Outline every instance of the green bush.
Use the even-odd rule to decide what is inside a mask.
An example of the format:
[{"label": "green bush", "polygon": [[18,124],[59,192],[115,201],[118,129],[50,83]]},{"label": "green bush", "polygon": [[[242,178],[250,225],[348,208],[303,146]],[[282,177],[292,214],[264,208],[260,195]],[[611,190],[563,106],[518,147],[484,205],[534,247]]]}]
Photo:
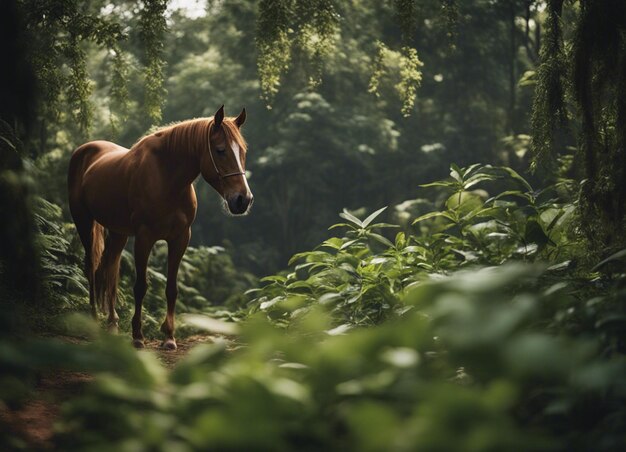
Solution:
[{"label": "green bush", "polygon": [[[536,192],[526,180],[510,168],[475,165],[462,169],[452,165],[450,179],[425,185],[440,188],[443,201],[442,210],[427,213],[413,220],[413,224],[420,226],[420,234],[398,232],[393,242],[376,231],[398,226],[374,222],[384,209],[378,210],[362,221],[345,210],[341,215],[347,222],[332,225],[330,229],[347,228],[346,236],[329,238],[313,251],[296,254],[289,263],[298,263],[291,272],[262,278],[266,286],[252,291],[254,306],[282,324],[287,324],[315,304],[331,306],[338,324],[376,324],[391,316],[402,314],[407,309],[399,300],[408,288],[422,281],[466,267],[480,265],[499,265],[511,260],[533,262],[537,260],[552,261],[559,269],[568,269],[581,248],[575,227],[575,204],[559,199],[558,193],[565,190],[567,184]],[[494,185],[502,190],[492,197],[485,189],[477,189],[482,186]]]},{"label": "green bush", "polygon": [[[107,336],[88,322],[80,333],[100,337],[86,346],[6,338],[0,341],[0,365],[3,369],[1,400],[10,407],[25,399],[39,372],[58,368],[87,371],[97,376],[92,384],[65,404],[53,443],[61,450],[427,450],[499,451],[504,450],[624,450],[626,361],[624,357],[626,310],[626,278],[622,250],[589,269],[577,231],[573,205],[567,201],[567,185],[538,192],[509,168],[474,166],[464,169],[452,167],[451,179],[429,185],[440,191],[443,209],[415,217],[419,232],[398,231],[393,241],[381,232],[395,227],[375,221],[384,208],[361,220],[345,210],[341,215],[345,221],[331,228],[346,234],[328,239],[318,249],[293,256],[291,271],[265,278],[265,286],[254,290],[247,309],[234,293],[252,282],[236,272],[228,255],[218,248],[190,249],[181,268],[181,311],[190,331],[204,330],[222,337],[211,344],[197,346],[169,373],[150,352],[135,352],[124,338]],[[151,290],[145,303],[156,326],[161,316],[165,247],[158,245],[152,257]],[[51,262],[72,262],[72,242],[57,242]],[[129,291],[129,254],[124,254],[122,295]],[[71,284],[67,277],[47,277],[50,290]],[[220,307],[205,308],[213,302],[225,302],[238,311],[222,312]],[[0,436],[3,446],[20,447],[10,435]],[[203,316],[201,312],[239,322],[227,322]],[[242,283],[218,282],[220,274]],[[62,234],[65,229],[51,228],[47,234]],[[500,194],[490,196],[487,187]]]},{"label": "green bush", "polygon": [[[115,371],[100,375],[85,395],[68,402],[57,439],[59,447],[80,450],[108,449],[133,450],[463,450],[617,450],[625,446],[623,434],[626,364],[623,356],[604,352],[594,336],[552,335],[545,326],[568,309],[571,296],[564,287],[543,288],[541,267],[518,264],[462,271],[424,283],[408,291],[401,303],[411,309],[402,316],[372,327],[343,332],[332,329],[333,321],[319,305],[309,310],[286,332],[256,314],[243,323],[237,349],[231,352],[227,341],[196,347],[170,375],[164,375],[146,352],[136,356],[138,373]],[[214,322],[207,322],[214,331]]]},{"label": "green bush", "polygon": [[[375,221],[383,208],[362,221],[345,210],[339,225],[347,234],[326,240],[318,249],[293,256],[294,269],[285,274],[264,278],[266,286],[252,291],[251,315],[238,326],[202,317],[189,317],[189,324],[237,337],[198,347],[167,376],[148,354],[139,354],[135,367],[145,369],[137,374],[115,371],[99,376],[86,394],[67,403],[57,439],[58,447],[82,450],[117,448],[124,450],[494,450],[619,450],[626,447],[623,435],[626,365],[624,358],[625,276],[620,271],[623,251],[584,272],[574,264],[581,259],[573,205],[559,197],[565,187],[537,192],[512,169],[477,165],[464,169],[452,167],[451,179],[429,185],[443,188],[444,209],[415,218],[421,234],[397,233],[393,242],[377,231],[393,226]],[[496,197],[474,188],[477,183],[503,188]]]}]

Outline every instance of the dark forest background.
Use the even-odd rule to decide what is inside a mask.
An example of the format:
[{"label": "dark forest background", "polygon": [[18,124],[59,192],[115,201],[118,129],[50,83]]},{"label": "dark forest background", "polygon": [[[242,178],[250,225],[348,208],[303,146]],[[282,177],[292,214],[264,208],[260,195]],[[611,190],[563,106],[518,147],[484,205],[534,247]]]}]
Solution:
[{"label": "dark forest background", "polygon": [[[152,126],[211,114],[223,103],[233,116],[245,105],[250,115],[244,132],[250,144],[248,167],[257,202],[249,217],[234,220],[221,215],[218,198],[204,183],[197,183],[200,199],[192,243],[218,246],[230,242],[238,264],[259,275],[280,269],[294,252],[305,250],[319,242],[342,208],[365,212],[384,205],[398,206],[387,215],[402,217],[415,203],[418,185],[446,174],[449,161],[463,166],[475,162],[504,163],[523,171],[529,166],[530,111],[534,90],[534,72],[542,36],[541,22],[546,13],[531,2],[463,2],[446,8],[439,2],[422,2],[414,13],[411,36],[403,37],[393,2],[339,2],[330,29],[332,44],[323,57],[308,55],[303,43],[294,47],[289,65],[282,73],[277,94],[265,99],[259,83],[257,39],[258,2],[209,2],[206,16],[190,18],[183,9],[165,11],[165,19],[150,19],[137,2],[89,2],[78,5],[71,2],[34,2],[25,19],[34,39],[24,43],[46,64],[32,66],[42,87],[38,101],[45,106],[33,119],[25,150],[35,163],[46,199],[62,207],[67,218],[65,174],[72,149],[91,139],[107,139],[129,147]],[[402,62],[404,44],[416,48],[422,65],[415,67],[419,91],[413,104],[403,113]],[[73,21],[79,29],[65,42],[49,43],[48,32],[70,33]],[[145,46],[153,38],[159,62],[152,62]],[[42,20],[38,15],[48,8],[60,17]],[[288,38],[297,41],[297,29]],[[72,39],[81,42],[72,49]],[[80,68],[71,65],[77,58]]]}]

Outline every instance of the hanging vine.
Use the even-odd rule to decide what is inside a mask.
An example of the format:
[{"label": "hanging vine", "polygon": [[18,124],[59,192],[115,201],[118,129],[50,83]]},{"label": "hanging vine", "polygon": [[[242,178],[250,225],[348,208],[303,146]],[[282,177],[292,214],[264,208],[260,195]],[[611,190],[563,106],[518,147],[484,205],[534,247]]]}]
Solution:
[{"label": "hanging vine", "polygon": [[410,116],[414,108],[415,102],[417,95],[417,90],[421,84],[422,76],[421,67],[424,65],[418,57],[417,51],[413,48],[406,46],[403,47],[400,52],[391,50],[383,43],[379,41],[376,44],[377,50],[373,66],[373,71],[369,83],[368,92],[375,95],[377,97],[381,97],[380,90],[384,80],[392,84],[394,92],[402,101],[401,113],[406,117]]},{"label": "hanging vine", "polygon": [[139,20],[139,34],[144,47],[144,74],[145,96],[145,110],[152,123],[156,124],[161,121],[163,103],[166,93],[164,86],[164,72],[165,62],[163,58],[163,41],[167,26],[164,14],[167,7],[167,0],[144,0]]},{"label": "hanging vine", "polygon": [[368,88],[368,92],[380,97],[380,90],[381,82],[385,77],[393,81],[395,74],[399,74],[399,81],[395,81],[394,90],[402,101],[401,112],[404,117],[410,116],[415,106],[417,91],[421,84],[422,76],[421,68],[424,64],[419,60],[417,50],[410,45],[417,22],[417,10],[415,0],[394,0],[396,19],[399,25],[403,44],[399,53],[391,50],[382,42],[376,42],[377,51]]},{"label": "hanging vine", "polygon": [[423,64],[418,57],[417,50],[405,45],[402,49],[402,55],[400,67],[400,73],[401,81],[396,85],[396,89],[402,98],[402,105],[401,111],[404,117],[410,116],[413,110],[417,96],[417,91],[421,84],[422,76],[421,68]]},{"label": "hanging vine", "polygon": [[269,106],[273,98],[279,90],[281,75],[288,70],[291,57],[291,44],[289,36],[294,31],[290,28],[292,0],[260,0],[256,40],[259,53],[257,64],[260,78],[262,97]]},{"label": "hanging vine", "polygon": [[81,132],[86,132],[91,125],[93,113],[90,98],[93,88],[86,69],[86,59],[84,50],[80,47],[79,38],[74,29],[71,29],[69,38],[65,47],[64,52],[70,68],[70,74],[67,79],[66,95],[71,117],[78,127]]},{"label": "hanging vine", "polygon": [[[278,93],[283,75],[289,70],[293,60],[294,51],[298,51],[310,65],[307,83],[310,88],[314,88],[321,83],[324,63],[334,48],[339,34],[340,18],[335,0],[261,0],[259,6],[256,41],[259,54],[257,62],[261,88],[261,95],[270,109],[273,97]],[[368,90],[378,96],[381,78],[392,71],[400,75],[400,80],[395,82],[394,89],[402,100],[402,114],[408,117],[414,108],[417,91],[421,82],[421,63],[414,48],[410,44],[417,22],[417,8],[415,0],[395,0],[396,18],[400,26],[402,35],[402,46],[398,56],[381,43],[377,43],[377,54]]]},{"label": "hanging vine", "polygon": [[110,123],[113,133],[117,134],[121,125],[127,120],[128,116],[130,101],[127,81],[129,73],[128,63],[125,55],[116,42],[110,47],[111,69],[111,78],[109,91],[110,99],[109,114],[110,112]]},{"label": "hanging vine", "polygon": [[261,87],[262,97],[270,109],[273,97],[278,93],[282,75],[288,71],[292,62],[294,52],[299,51],[311,68],[307,82],[310,88],[321,84],[324,62],[334,46],[338,29],[339,18],[334,0],[260,0],[257,24],[257,46],[259,53],[257,62]]},{"label": "hanging vine", "polygon": [[93,83],[88,75],[84,43],[89,42],[116,53],[112,67],[112,77],[114,81],[111,88],[112,97],[121,109],[127,102],[127,74],[123,68],[125,64],[124,56],[119,45],[126,37],[120,25],[109,18],[104,18],[93,12],[76,0],[57,1],[49,0],[25,0],[19,4],[25,18],[24,32],[30,42],[30,53],[40,94],[38,109],[40,117],[40,151],[43,152],[45,145],[46,130],[54,125],[47,122],[68,121],[69,130],[75,129],[83,135],[89,132],[93,117],[93,107],[90,100],[93,89]]},{"label": "hanging vine", "polygon": [[315,87],[321,83],[325,58],[329,55],[334,46],[338,22],[338,15],[335,10],[335,6],[332,0],[296,0],[296,11],[301,23],[298,29],[298,45],[310,62],[312,67],[312,72],[309,78],[309,83],[310,87]]}]

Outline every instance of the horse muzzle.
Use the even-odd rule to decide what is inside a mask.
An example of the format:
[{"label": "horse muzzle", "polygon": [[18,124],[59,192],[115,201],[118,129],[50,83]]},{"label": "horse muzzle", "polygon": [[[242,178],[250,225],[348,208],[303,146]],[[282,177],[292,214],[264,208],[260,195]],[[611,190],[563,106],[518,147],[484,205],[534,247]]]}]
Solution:
[{"label": "horse muzzle", "polygon": [[240,215],[246,213],[249,209],[253,203],[254,199],[253,195],[249,192],[245,194],[237,194],[232,196],[227,199],[228,208],[231,213],[235,215]]}]

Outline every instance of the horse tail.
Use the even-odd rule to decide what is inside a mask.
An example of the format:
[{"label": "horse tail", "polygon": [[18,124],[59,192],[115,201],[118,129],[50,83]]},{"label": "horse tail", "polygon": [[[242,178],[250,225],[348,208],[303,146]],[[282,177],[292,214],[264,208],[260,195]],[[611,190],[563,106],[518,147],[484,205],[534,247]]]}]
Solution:
[{"label": "horse tail", "polygon": [[102,284],[101,269],[100,269],[105,246],[105,228],[100,224],[94,221],[91,233],[91,257],[92,283],[94,286],[94,293],[96,304],[102,312],[105,312],[106,307],[105,298],[105,293],[106,291]]}]

